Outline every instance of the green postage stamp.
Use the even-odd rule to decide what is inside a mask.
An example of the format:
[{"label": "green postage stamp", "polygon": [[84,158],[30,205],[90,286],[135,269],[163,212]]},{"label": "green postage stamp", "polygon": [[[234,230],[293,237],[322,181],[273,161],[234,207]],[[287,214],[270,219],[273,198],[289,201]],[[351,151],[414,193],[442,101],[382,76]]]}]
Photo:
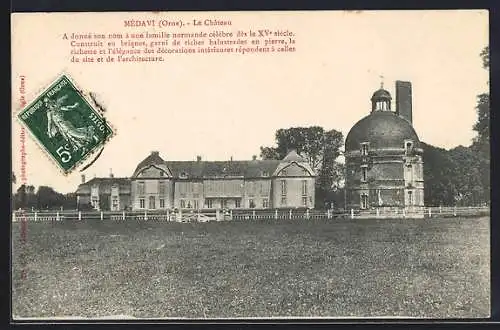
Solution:
[{"label": "green postage stamp", "polygon": [[31,132],[45,150],[55,161],[65,174],[69,173],[98,149],[114,134],[111,127],[97,110],[91,105],[68,77],[67,75],[62,75],[36,98],[32,103],[19,113],[18,117]]}]

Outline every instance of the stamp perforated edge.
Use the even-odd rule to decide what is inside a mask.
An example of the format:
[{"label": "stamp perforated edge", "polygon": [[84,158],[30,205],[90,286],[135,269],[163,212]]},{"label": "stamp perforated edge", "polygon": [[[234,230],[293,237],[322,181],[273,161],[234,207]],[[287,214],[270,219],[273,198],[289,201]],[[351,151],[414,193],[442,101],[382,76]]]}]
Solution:
[{"label": "stamp perforated edge", "polygon": [[[107,142],[116,135],[117,130],[115,128],[104,116],[102,111],[96,107],[92,105],[92,102],[87,95],[74,80],[71,75],[67,70],[63,70],[51,80],[37,91],[31,101],[23,108],[18,109],[14,115],[19,124],[27,130],[32,139],[41,148],[45,155],[59,170],[64,176],[68,176],[91,158],[91,156],[102,150]],[[31,107],[40,96],[54,85],[57,81],[63,77],[67,79],[81,97],[86,103],[103,121],[112,133],[99,144],[89,151],[78,161],[73,164],[73,166],[66,170],[60,166],[58,162],[54,157],[20,117],[27,109]]]}]

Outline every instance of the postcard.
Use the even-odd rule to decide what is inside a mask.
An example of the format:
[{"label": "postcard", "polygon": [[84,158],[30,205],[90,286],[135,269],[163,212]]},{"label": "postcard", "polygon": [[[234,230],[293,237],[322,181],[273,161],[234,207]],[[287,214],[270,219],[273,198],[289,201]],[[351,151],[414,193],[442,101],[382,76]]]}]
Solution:
[{"label": "postcard", "polygon": [[12,320],[139,319],[233,319],[484,318],[490,315],[489,57],[488,12],[483,10],[325,11],[12,13]]}]

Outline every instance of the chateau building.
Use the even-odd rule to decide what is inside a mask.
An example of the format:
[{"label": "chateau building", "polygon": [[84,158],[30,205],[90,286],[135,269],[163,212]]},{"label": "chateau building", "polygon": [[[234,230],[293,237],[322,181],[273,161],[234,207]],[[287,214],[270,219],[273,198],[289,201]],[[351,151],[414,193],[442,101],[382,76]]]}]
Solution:
[{"label": "chateau building", "polygon": [[96,178],[79,186],[77,195],[81,203],[91,203],[95,208],[99,208],[99,198],[111,198],[111,210],[132,209],[136,210],[177,209],[235,209],[240,208],[257,209],[280,208],[314,208],[316,174],[306,161],[293,150],[283,160],[257,160],[255,156],[250,161],[202,161],[201,156],[195,161],[165,161],[158,152],[154,151],[138,164],[131,178]]},{"label": "chateau building", "polygon": [[110,173],[110,177],[94,178],[86,182],[84,174],[82,177],[82,182],[78,187],[76,192],[77,198],[77,203],[79,207],[83,205],[91,205],[94,209],[109,208],[109,210],[117,211],[125,208],[129,205],[131,200],[130,179],[126,178],[116,178]]},{"label": "chateau building", "polygon": [[357,122],[348,133],[345,144],[346,184],[346,208],[365,210],[377,208],[405,207],[410,211],[415,210],[424,205],[424,187],[422,150],[419,139],[412,125],[412,103],[411,82],[396,81],[396,108],[394,112],[391,108],[392,97],[390,93],[382,87],[373,94],[371,99],[372,105],[371,113]]}]

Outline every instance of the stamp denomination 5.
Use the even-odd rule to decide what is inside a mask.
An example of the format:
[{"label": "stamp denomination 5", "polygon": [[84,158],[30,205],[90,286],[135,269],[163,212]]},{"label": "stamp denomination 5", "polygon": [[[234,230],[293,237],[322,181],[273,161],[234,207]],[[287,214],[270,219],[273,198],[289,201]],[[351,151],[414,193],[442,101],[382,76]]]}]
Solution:
[{"label": "stamp denomination 5", "polygon": [[67,75],[63,75],[46,89],[27,107],[19,113],[18,117],[24,124],[44,149],[55,161],[65,174],[69,173],[114,135],[111,127],[96,109],[84,97]]}]

